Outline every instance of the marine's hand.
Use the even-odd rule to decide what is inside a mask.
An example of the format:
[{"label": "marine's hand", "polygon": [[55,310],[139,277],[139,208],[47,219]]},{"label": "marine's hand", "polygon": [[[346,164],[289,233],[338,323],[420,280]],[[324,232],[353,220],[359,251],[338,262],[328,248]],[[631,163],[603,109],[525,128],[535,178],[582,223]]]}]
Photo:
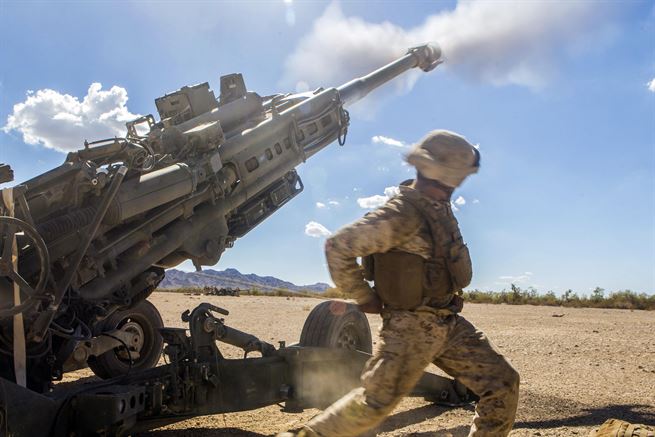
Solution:
[{"label": "marine's hand", "polygon": [[359,310],[365,313],[375,314],[379,314],[382,309],[382,302],[377,295],[373,295],[372,299],[363,304],[358,305]]}]

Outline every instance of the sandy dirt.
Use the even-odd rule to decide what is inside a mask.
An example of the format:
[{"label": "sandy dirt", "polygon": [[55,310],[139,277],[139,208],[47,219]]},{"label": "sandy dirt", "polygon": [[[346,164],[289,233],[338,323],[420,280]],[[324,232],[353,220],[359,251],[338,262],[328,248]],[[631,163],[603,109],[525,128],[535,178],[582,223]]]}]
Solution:
[{"label": "sandy dirt", "polygon": [[[520,401],[516,425],[511,436],[586,436],[592,428],[613,417],[639,423],[655,424],[655,312],[525,306],[467,304],[462,315],[482,329],[509,358],[522,375]],[[149,299],[160,309],[166,326],[184,326],[180,319],[181,312],[205,300],[230,310],[226,323],[274,344],[281,339],[290,344],[298,341],[305,318],[319,300],[310,298],[189,296],[171,293],[156,293]],[[311,410],[293,414],[281,412],[279,406],[271,406],[254,411],[199,417],[143,434],[152,437],[177,436],[250,436],[271,435],[300,425],[318,412]],[[420,398],[408,398],[399,405],[392,415],[376,432],[381,436],[466,436],[473,413],[472,408],[443,409]],[[220,347],[226,356],[235,358],[243,355],[240,351],[229,347]],[[381,323],[379,317],[372,315],[369,319],[373,333],[377,333]],[[88,375],[86,370],[71,374],[66,380]]]}]

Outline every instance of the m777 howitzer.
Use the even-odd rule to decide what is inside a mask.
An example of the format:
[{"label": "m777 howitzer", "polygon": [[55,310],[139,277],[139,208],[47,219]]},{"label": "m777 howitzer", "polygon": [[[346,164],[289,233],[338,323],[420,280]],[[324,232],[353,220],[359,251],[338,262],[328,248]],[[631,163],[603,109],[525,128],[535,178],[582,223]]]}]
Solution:
[{"label": "m777 howitzer", "polygon": [[[206,83],[184,88],[155,100],[161,121],[149,115],[128,123],[126,137],[93,142],[68,155],[63,165],[3,192],[0,225],[0,428],[14,435],[122,434],[131,430],[146,429],[198,415],[243,410],[286,401],[288,409],[326,405],[354,385],[371,348],[371,334],[365,317],[350,304],[325,302],[314,309],[303,328],[300,345],[276,349],[249,334],[228,327],[215,314],[228,312],[204,303],[182,318],[189,323],[190,336],[182,329],[164,328],[158,310],[146,300],[164,277],[164,270],[190,259],[196,267],[216,264],[224,250],[304,189],[294,168],[334,141],[344,144],[350,121],[345,107],[414,66],[429,72],[440,62],[440,50],[430,44],[410,49],[406,55],[372,73],[338,87],[297,94],[278,94],[266,97],[247,91],[240,73],[221,77],[219,100]],[[43,396],[64,373],[87,365],[105,381],[69,391],[57,390]],[[444,401],[458,403],[465,395],[452,380],[426,376],[423,384]],[[219,340],[263,355],[245,360],[226,360],[215,345]],[[156,367],[165,342],[169,365]],[[28,414],[39,409],[38,424]]]}]

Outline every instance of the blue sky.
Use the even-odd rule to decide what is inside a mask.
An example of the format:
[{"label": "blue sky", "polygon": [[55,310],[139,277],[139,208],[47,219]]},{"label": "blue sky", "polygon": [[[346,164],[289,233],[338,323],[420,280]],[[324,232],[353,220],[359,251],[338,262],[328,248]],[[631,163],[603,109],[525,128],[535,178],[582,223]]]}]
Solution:
[{"label": "blue sky", "polygon": [[[346,147],[331,146],[299,168],[306,191],[226,252],[217,267],[275,276],[301,284],[329,280],[322,249],[324,239],[305,235],[307,223],[315,222],[332,231],[366,213],[366,199],[413,175],[401,159],[406,147],[434,128],[455,130],[481,146],[482,168],[454,194],[463,198],[456,213],[474,260],[473,288],[507,289],[510,282],[559,292],[568,288],[587,294],[595,286],[655,293],[655,85],[648,86],[655,78],[655,10],[652,2],[571,2],[573,10],[556,11],[561,2],[547,4],[546,12],[522,11],[511,2],[481,5],[488,22],[474,22],[465,5],[454,2],[223,2],[0,2],[0,127],[0,161],[12,164],[19,182],[62,163],[66,154],[44,146],[70,138],[72,143],[104,136],[104,121],[53,120],[51,104],[72,105],[83,100],[93,82],[103,84],[98,105],[117,104],[116,119],[131,114],[156,113],[153,99],[188,84],[208,81],[217,90],[219,75],[242,71],[249,89],[264,95],[309,86],[336,86],[339,80],[367,72],[367,66],[417,38],[437,37],[444,46],[447,63],[414,82],[402,78],[352,110],[353,117]],[[14,105],[28,101],[31,96],[42,100],[11,129],[9,117],[17,114]],[[23,136],[29,128],[37,139]],[[507,5],[519,15],[507,15]]]}]

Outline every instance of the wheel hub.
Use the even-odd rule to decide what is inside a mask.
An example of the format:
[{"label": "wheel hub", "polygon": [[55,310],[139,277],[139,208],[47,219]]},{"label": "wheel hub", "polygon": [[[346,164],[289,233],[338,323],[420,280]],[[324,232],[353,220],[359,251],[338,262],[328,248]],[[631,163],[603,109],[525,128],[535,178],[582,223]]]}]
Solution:
[{"label": "wheel hub", "polygon": [[[133,335],[131,342],[127,345],[131,353],[132,352],[136,352],[138,356],[141,351],[144,345],[145,334],[141,325],[134,321],[127,321],[120,329]],[[126,360],[130,360],[130,354],[123,348],[116,352],[119,356],[119,357]],[[131,358],[133,359],[135,354],[132,354]]]},{"label": "wheel hub", "polygon": [[353,326],[348,326],[343,329],[339,335],[337,342],[338,347],[351,350],[356,350],[358,345],[358,337],[354,331]]}]

